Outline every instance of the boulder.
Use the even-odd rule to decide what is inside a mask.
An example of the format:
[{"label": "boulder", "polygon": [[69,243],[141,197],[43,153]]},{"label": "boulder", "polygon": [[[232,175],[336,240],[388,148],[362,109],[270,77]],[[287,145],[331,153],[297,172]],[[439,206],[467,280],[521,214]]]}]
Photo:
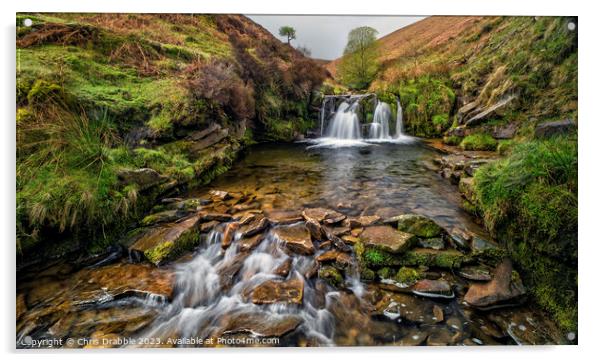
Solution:
[{"label": "boulder", "polygon": [[495,104],[491,106],[486,108],[475,115],[470,117],[466,122],[462,122],[468,127],[476,126],[494,117],[497,117],[508,108],[517,97],[513,94],[502,99]]},{"label": "boulder", "polygon": [[197,245],[200,240],[200,233],[199,226],[201,218],[198,214],[177,223],[164,225],[154,228],[142,234],[129,248],[130,254],[143,255],[148,260],[156,265],[161,265],[180,256],[186,251],[190,251]]},{"label": "boulder", "polygon": [[227,191],[217,190],[211,190],[210,189],[209,194],[213,199],[220,200],[226,200],[232,197]]},{"label": "boulder", "polygon": [[308,219],[305,224],[306,228],[309,230],[311,237],[315,240],[322,240],[325,238],[325,234],[319,222],[314,219]]},{"label": "boulder", "polygon": [[492,280],[486,283],[476,284],[478,283],[471,284],[468,291],[463,299],[470,305],[479,308],[485,309],[500,304],[505,304],[511,302],[524,295],[526,292],[521,280],[517,273],[513,272],[511,260],[506,258],[496,267]]},{"label": "boulder", "polygon": [[179,210],[173,209],[175,210],[167,210],[145,216],[140,223],[143,226],[149,226],[157,224],[173,222],[187,215],[187,213]]},{"label": "boulder", "polygon": [[424,216],[416,214],[407,214],[403,215],[400,215],[386,220],[385,223],[390,224],[397,224],[397,230],[415,235],[423,238],[432,238],[440,236],[444,233],[444,230],[432,220]]},{"label": "boulder", "polygon": [[239,250],[244,252],[245,251],[249,251],[254,249],[262,242],[264,237],[263,234],[257,234],[250,237],[244,238],[239,240]]},{"label": "boulder", "polygon": [[577,127],[576,123],[569,119],[565,119],[567,120],[554,121],[542,123],[536,126],[535,131],[535,137],[540,139],[553,137],[559,135],[567,134],[576,131]]},{"label": "boulder", "polygon": [[241,237],[246,238],[257,234],[263,231],[268,227],[269,223],[268,219],[260,215],[254,215],[252,219],[244,225],[241,223],[240,231]]},{"label": "boulder", "polygon": [[367,246],[371,246],[384,251],[396,254],[401,254],[413,246],[416,241],[415,235],[397,230],[389,226],[383,225],[385,226],[372,226],[366,227],[360,235],[360,240]]},{"label": "boulder", "polygon": [[282,241],[289,250],[295,253],[306,255],[312,255],[314,252],[314,248],[309,230],[302,223],[289,226],[280,226],[273,229],[274,236],[278,239]]},{"label": "boulder", "polygon": [[118,179],[121,184],[124,185],[136,184],[139,188],[140,191],[144,190],[162,183],[168,179],[161,175],[153,169],[149,168],[142,168],[140,169],[123,169],[118,171],[117,174]]},{"label": "boulder", "polygon": [[302,304],[304,283],[302,279],[292,279],[287,281],[277,280],[269,280],[256,287],[251,293],[251,301],[255,304],[271,304],[275,303],[296,304]]},{"label": "boulder", "polygon": [[273,210],[268,212],[266,216],[271,224],[275,225],[292,224],[298,222],[303,221],[303,218],[300,212],[296,211]]},{"label": "boulder", "polygon": [[230,245],[231,244],[235,234],[239,227],[239,225],[237,222],[233,222],[228,224],[225,228],[222,239],[221,244],[223,249],[227,249]]},{"label": "boulder", "polygon": [[284,262],[274,269],[272,273],[279,276],[283,278],[287,277],[292,267],[292,258],[287,258]]},{"label": "boulder", "polygon": [[422,279],[414,284],[412,287],[412,291],[414,294],[426,297],[445,298],[453,298],[454,294],[448,281],[444,280],[438,280]]},{"label": "boulder", "polygon": [[339,288],[343,286],[344,282],[344,278],[339,270],[332,266],[327,265],[320,267],[318,272],[318,276],[329,284],[335,288]]}]

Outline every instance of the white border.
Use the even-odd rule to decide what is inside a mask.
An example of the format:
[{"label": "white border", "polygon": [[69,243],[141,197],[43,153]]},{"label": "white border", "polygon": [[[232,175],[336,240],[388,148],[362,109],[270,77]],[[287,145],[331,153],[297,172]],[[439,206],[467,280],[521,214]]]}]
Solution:
[{"label": "white border", "polygon": [[241,349],[192,351],[177,351],[177,358],[189,358],[198,361],[231,358],[243,361],[253,360],[302,361],[311,360],[319,356],[342,361],[358,360],[367,361],[390,359],[412,361],[436,359],[442,361],[454,360],[471,361],[511,361],[515,358],[554,361],[597,359],[601,322],[600,299],[596,298],[600,289],[600,259],[602,255],[599,224],[600,220],[600,153],[602,129],[602,113],[598,99],[602,83],[600,76],[600,13],[595,1],[565,1],[553,0],[537,1],[515,0],[429,0],[407,1],[396,0],[356,1],[314,0],[292,1],[231,0],[211,1],[177,0],[147,1],[103,0],[91,2],[62,0],[12,0],[2,1],[2,80],[0,100],[4,114],[1,134],[3,138],[0,146],[3,193],[1,222],[4,290],[0,303],[3,314],[0,340],[4,357],[24,361],[50,358],[63,361],[96,360],[103,361],[113,357],[122,358],[136,355],[145,361],[165,361],[171,351],[158,350],[126,351],[117,357],[118,350],[101,353],[97,351],[40,354],[14,353],[14,281],[15,177],[14,165],[15,73],[15,11],[136,12],[283,14],[361,14],[386,15],[579,15],[579,184],[580,188],[579,209],[580,242],[579,259],[579,347],[519,347],[444,348],[345,348],[254,350]]}]

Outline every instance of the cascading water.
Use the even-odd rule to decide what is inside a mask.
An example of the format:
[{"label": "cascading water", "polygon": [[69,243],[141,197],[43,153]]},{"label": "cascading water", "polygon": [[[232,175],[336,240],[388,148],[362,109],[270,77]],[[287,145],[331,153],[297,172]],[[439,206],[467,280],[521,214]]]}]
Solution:
[{"label": "cascading water", "polygon": [[399,99],[397,99],[397,110],[396,121],[395,138],[400,138],[403,134],[404,130],[403,125],[403,110],[401,105]]},{"label": "cascading water", "polygon": [[351,103],[344,101],[339,106],[336,113],[327,130],[327,137],[339,139],[354,140],[361,138],[359,118],[357,111],[359,104],[356,100]]},{"label": "cascading water", "polygon": [[385,102],[378,101],[374,112],[373,121],[370,125],[369,134],[369,139],[382,140],[386,140],[390,139],[389,126],[389,122],[391,113],[389,105]]}]

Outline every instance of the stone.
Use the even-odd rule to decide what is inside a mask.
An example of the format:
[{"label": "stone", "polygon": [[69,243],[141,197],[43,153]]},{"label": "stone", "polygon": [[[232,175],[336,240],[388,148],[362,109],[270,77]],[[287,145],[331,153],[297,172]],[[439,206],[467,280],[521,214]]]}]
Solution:
[{"label": "stone", "polygon": [[342,235],[342,239],[345,243],[353,245],[361,241],[360,240],[358,237],[350,235],[344,235],[343,237]]},{"label": "stone", "polygon": [[416,235],[422,238],[431,238],[441,236],[444,232],[444,230],[432,220],[424,216],[416,214],[406,214],[397,216],[384,221],[388,224],[393,224],[397,223],[397,230]]},{"label": "stone", "polygon": [[448,281],[444,280],[436,280],[422,279],[414,284],[412,287],[412,292],[418,295],[427,297],[444,298],[453,298],[454,294]]},{"label": "stone", "polygon": [[233,222],[228,224],[225,228],[222,239],[221,244],[221,245],[223,249],[227,249],[231,244],[235,234],[239,227],[239,225],[237,222]]},{"label": "stone", "polygon": [[202,211],[198,214],[203,222],[210,221],[217,221],[224,222],[232,220],[232,216],[229,214],[225,213],[213,212],[208,212]]},{"label": "stone", "polygon": [[324,224],[331,225],[336,224],[344,220],[347,217],[344,215],[336,212],[328,215],[328,218],[323,221]]},{"label": "stone", "polygon": [[274,236],[283,242],[287,248],[292,252],[304,255],[312,255],[315,249],[314,248],[309,230],[303,224],[296,224],[289,226],[280,226],[273,229]]},{"label": "stone", "polygon": [[145,216],[140,223],[140,225],[145,226],[151,226],[156,224],[167,223],[175,221],[187,215],[187,213],[179,210],[167,210]]},{"label": "stone", "polygon": [[288,275],[291,269],[292,265],[292,258],[287,258],[284,262],[279,265],[275,270],[274,268],[273,274],[277,275],[281,277],[286,278]]},{"label": "stone", "polygon": [[465,302],[474,307],[481,308],[488,308],[498,304],[511,302],[524,295],[526,292],[521,280],[517,273],[513,272],[511,260],[506,257],[495,269],[492,280],[486,283],[471,284],[464,298]]},{"label": "stone", "polygon": [[476,235],[472,237],[471,247],[474,253],[475,252],[484,252],[492,250],[500,250],[500,248],[498,244],[494,242],[480,237]]},{"label": "stone", "polygon": [[218,143],[227,137],[229,133],[228,128],[222,129],[217,130],[194,142],[189,148],[190,152],[197,155],[199,154],[205,149]]},{"label": "stone", "polygon": [[491,106],[486,108],[475,115],[471,117],[465,122],[459,122],[466,125],[466,127],[473,127],[478,125],[492,118],[493,117],[497,117],[501,115],[507,107],[511,106],[514,100],[517,98],[516,95],[510,95],[500,100],[495,104]]},{"label": "stone", "polygon": [[240,233],[242,238],[246,238],[257,234],[263,231],[268,227],[269,223],[268,219],[260,215],[254,215],[252,219],[247,223],[240,227]]},{"label": "stone", "polygon": [[325,238],[325,234],[319,222],[314,219],[308,219],[305,224],[306,228],[309,230],[311,237],[315,240],[322,240]]},{"label": "stone", "polygon": [[207,233],[211,231],[220,224],[218,221],[210,221],[208,222],[207,222],[200,224],[199,228],[202,233]]},{"label": "stone", "polygon": [[344,283],[344,279],[339,270],[332,266],[321,266],[318,272],[318,276],[332,286],[336,288],[340,288]]},{"label": "stone", "polygon": [[272,210],[274,211],[267,212],[267,217],[269,221],[273,225],[280,225],[291,224],[303,221],[303,218],[300,212],[294,211]]},{"label": "stone", "polygon": [[249,254],[249,252],[243,252],[241,251],[232,258],[227,260],[227,262],[220,264],[216,272],[219,276],[219,280],[220,288],[223,290],[227,289],[231,287],[236,277],[243,266],[245,261]]},{"label": "stone", "polygon": [[198,141],[210,134],[217,131],[221,128],[218,124],[214,123],[212,123],[212,124],[205,128],[206,129],[198,130],[189,133],[188,137],[189,139],[194,141]]},{"label": "stone", "polygon": [[302,279],[292,279],[287,281],[269,280],[256,287],[251,293],[251,301],[255,304],[272,304],[276,303],[295,304],[302,304],[304,283]]},{"label": "stone", "polygon": [[540,139],[549,138],[559,135],[567,134],[576,131],[577,127],[576,123],[569,119],[565,119],[567,120],[553,121],[542,123],[536,126],[535,131],[535,137]]},{"label": "stone", "polygon": [[220,200],[226,200],[232,198],[232,197],[227,191],[215,190],[210,190],[209,193],[210,196],[212,196],[212,198]]},{"label": "stone", "polygon": [[434,305],[433,308],[433,320],[438,323],[443,321],[444,319],[444,312],[442,308],[437,305]]},{"label": "stone", "polygon": [[445,346],[453,344],[453,341],[452,341],[454,334],[446,328],[438,328],[432,331],[431,331],[427,339],[427,346]]},{"label": "stone", "polygon": [[309,220],[314,220],[318,222],[319,223],[323,222],[325,219],[336,213],[337,214],[341,214],[335,211],[323,208],[309,208],[302,211],[302,215],[306,221]]},{"label": "stone", "polygon": [[515,123],[511,123],[506,125],[495,126],[491,133],[492,137],[496,139],[512,139],[515,135],[519,126]]},{"label": "stone", "polygon": [[421,277],[421,272],[414,268],[408,267],[401,267],[395,275],[394,277],[395,281],[402,284],[404,286],[410,286],[416,283]]},{"label": "stone", "polygon": [[323,263],[328,262],[335,261],[337,257],[341,252],[340,252],[336,250],[331,250],[323,253],[315,257],[315,260],[319,263]]},{"label": "stone", "polygon": [[454,228],[450,234],[449,239],[455,248],[461,251],[467,252],[471,249],[470,243],[472,236],[466,232],[458,228]]},{"label": "stone", "polygon": [[27,307],[24,294],[21,293],[17,295],[16,300],[16,315],[17,321],[26,311],[27,313]]},{"label": "stone", "polygon": [[339,237],[350,232],[350,228],[343,226],[339,226],[341,227],[325,227],[323,228],[327,236],[329,235],[333,235]]},{"label": "stone", "polygon": [[178,223],[170,224],[154,228],[145,233],[132,244],[129,249],[130,254],[143,255],[148,260],[156,265],[161,265],[178,257],[187,251],[191,251],[200,242],[200,235],[199,224],[201,219],[199,215],[195,215]]},{"label": "stone", "polygon": [[460,193],[468,200],[472,202],[474,201],[474,179],[471,177],[464,177],[459,180],[459,184],[458,185]]},{"label": "stone", "polygon": [[238,243],[239,245],[239,250],[244,252],[245,251],[249,251],[254,249],[262,242],[264,238],[263,234],[257,234],[250,237],[240,239]]},{"label": "stone", "polygon": [[234,335],[242,333],[262,337],[280,337],[292,332],[303,322],[302,318],[291,314],[282,315],[265,312],[245,312],[232,315],[228,318],[228,322],[221,335]]},{"label": "stone", "polygon": [[360,240],[365,243],[366,246],[371,246],[382,250],[388,252],[396,254],[401,254],[413,246],[416,241],[416,237],[414,235],[404,232],[396,230],[389,226],[370,226],[365,228],[360,236]]},{"label": "stone", "polygon": [[492,278],[490,271],[487,267],[483,266],[467,266],[462,268],[458,271],[458,275],[466,279],[474,281],[490,281]]},{"label": "stone", "polygon": [[152,187],[162,183],[168,179],[166,177],[161,175],[153,169],[149,168],[142,168],[140,169],[122,169],[117,172],[117,176],[119,181],[122,185],[126,185],[135,184],[139,187],[139,191],[145,190]]},{"label": "stone", "polygon": [[418,241],[418,245],[423,248],[427,248],[437,250],[443,250],[445,247],[445,243],[443,239],[444,238],[438,237],[437,238],[421,239]]},{"label": "stone", "polygon": [[420,330],[416,328],[413,328],[408,330],[407,334],[400,340],[400,346],[419,346],[424,343],[428,336],[427,332]]}]

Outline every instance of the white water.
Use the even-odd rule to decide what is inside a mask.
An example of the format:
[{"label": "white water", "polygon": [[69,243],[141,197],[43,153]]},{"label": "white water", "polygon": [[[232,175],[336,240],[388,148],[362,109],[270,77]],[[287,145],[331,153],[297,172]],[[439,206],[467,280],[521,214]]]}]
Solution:
[{"label": "white water", "polygon": [[327,131],[327,137],[331,138],[351,140],[358,139],[360,138],[360,128],[359,117],[357,113],[357,109],[359,104],[356,100],[351,103],[344,101],[339,106],[333,120],[331,121]]},{"label": "white water", "polygon": [[369,135],[369,139],[382,140],[387,140],[391,139],[389,131],[389,122],[391,117],[391,113],[389,105],[385,102],[378,101],[377,105],[374,111],[373,121],[370,125]]},{"label": "white water", "polygon": [[[224,252],[221,247],[222,232],[212,231],[196,256],[189,262],[179,265],[176,270],[176,284],[173,301],[165,306],[161,314],[152,325],[144,330],[140,337],[166,339],[175,335],[183,338],[190,337],[209,338],[223,333],[224,319],[235,319],[241,316],[258,315],[262,321],[277,320],[293,315],[301,318],[302,324],[296,329],[306,336],[316,338],[321,345],[334,345],[333,341],[335,325],[334,317],[328,310],[330,303],[340,295],[336,292],[330,292],[326,294],[324,306],[315,305],[317,292],[304,276],[313,264],[313,257],[294,255],[289,278],[299,278],[305,282],[302,305],[278,303],[267,305],[257,305],[246,299],[245,294],[263,282],[273,279],[283,279],[272,272],[289,257],[282,249],[284,244],[270,231],[261,243],[244,260],[242,266],[230,285],[223,288],[220,284],[220,270],[231,265],[240,255],[238,249],[239,236]],[[346,281],[352,291],[360,298],[364,291],[356,272],[347,277]]]},{"label": "white water", "polygon": [[401,105],[399,99],[397,99],[397,108],[396,123],[395,134],[395,138],[401,138],[399,137],[403,135],[404,130],[403,125],[403,110]]}]

